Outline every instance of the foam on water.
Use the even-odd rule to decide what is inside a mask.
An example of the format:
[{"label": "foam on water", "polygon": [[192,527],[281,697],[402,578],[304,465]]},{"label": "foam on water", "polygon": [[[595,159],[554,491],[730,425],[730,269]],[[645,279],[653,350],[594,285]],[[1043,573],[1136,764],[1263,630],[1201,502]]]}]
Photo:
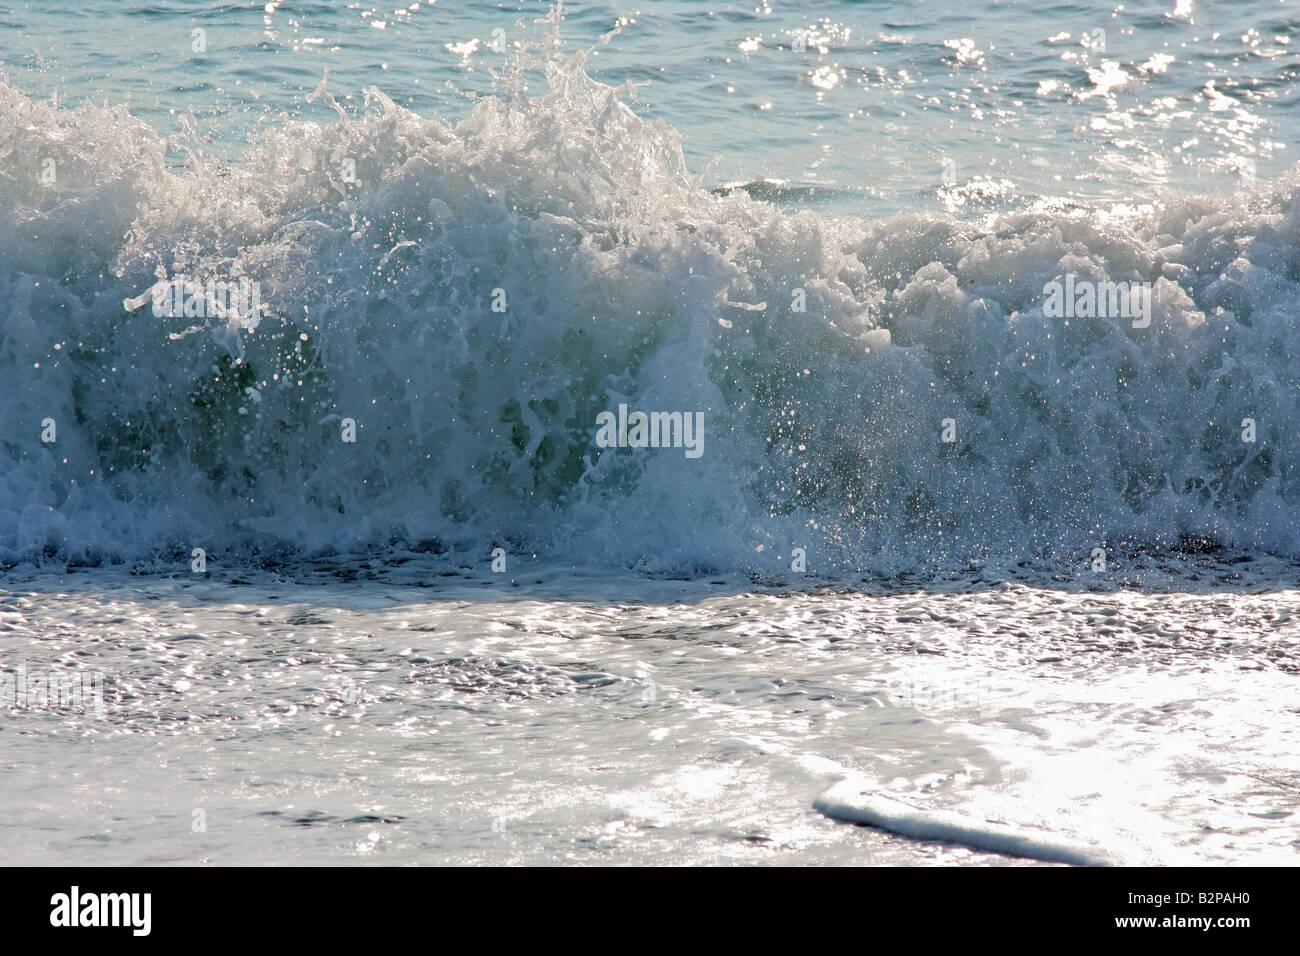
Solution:
[{"label": "foam on water", "polygon": [[[197,135],[169,141],[119,107],[59,108],[0,85],[0,374],[6,408],[0,442],[0,559],[126,560],[203,546],[210,552],[354,550],[433,538],[485,550],[496,544],[640,566],[789,567],[790,547],[806,547],[811,566],[905,566],[1074,552],[1122,540],[1175,547],[1189,539],[1300,554],[1300,408],[1300,167],[1245,194],[1172,200],[1148,212],[1030,207],[975,225],[954,216],[914,214],[879,222],[786,211],[737,190],[718,196],[691,176],[673,128],[639,118],[618,90],[589,78],[582,54],[515,72],[457,126],[418,116],[370,88],[363,109],[329,124],[287,120],[252,139],[241,161],[226,165],[204,156]],[[255,320],[167,317],[123,309],[161,278],[258,282],[264,313]],[[689,460],[678,449],[604,450],[594,444],[597,414],[625,402],[632,409],[704,413],[704,456]],[[1045,319],[1043,285],[1067,274],[1154,284],[1150,328],[1116,318]],[[357,443],[341,443],[339,421],[357,420]],[[42,183],[41,159],[56,161],[57,182]],[[943,419],[955,419],[957,442],[940,442]],[[57,443],[41,443],[44,419],[56,421]],[[1257,421],[1258,441],[1242,441],[1244,418]],[[183,169],[167,162],[177,147],[190,151]],[[507,311],[491,310],[495,289],[505,290]],[[529,93],[539,68],[546,92]],[[791,309],[800,288],[808,311]]]},{"label": "foam on water", "polygon": [[982,820],[972,815],[939,810],[917,808],[871,791],[862,781],[840,781],[816,799],[814,808],[834,819],[873,826],[919,840],[940,840],[1025,858],[1087,866],[1113,865],[1120,860],[1102,850],[1072,843],[1050,833],[1030,830]]},{"label": "foam on water", "polygon": [[[8,862],[100,864],[451,863],[614,863],[1022,864],[1031,859],[1159,865],[1295,865],[1300,797],[1295,681],[1300,669],[1300,595],[1291,561],[1206,555],[1140,571],[1140,585],[1092,590],[1059,584],[1033,569],[1002,583],[954,572],[952,581],[799,590],[754,583],[748,575],[653,575],[520,557],[503,576],[483,562],[391,550],[381,558],[343,555],[263,569],[212,564],[208,575],[18,566],[0,580],[0,695]],[[79,677],[80,702],[52,690]],[[207,811],[208,831],[192,830],[195,808]]]}]

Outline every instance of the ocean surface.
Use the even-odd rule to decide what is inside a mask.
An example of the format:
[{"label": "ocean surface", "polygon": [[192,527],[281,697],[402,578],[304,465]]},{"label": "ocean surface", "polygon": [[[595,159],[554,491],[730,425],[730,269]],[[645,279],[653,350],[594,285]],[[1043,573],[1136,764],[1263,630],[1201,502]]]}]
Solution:
[{"label": "ocean surface", "polygon": [[[1296,864],[1300,846],[1300,1],[964,4],[940,2],[583,3],[92,3],[0,5],[0,863]],[[1143,290],[1144,314],[1051,311],[1049,288],[1080,283]],[[637,412],[683,423],[656,448],[631,440]]]}]

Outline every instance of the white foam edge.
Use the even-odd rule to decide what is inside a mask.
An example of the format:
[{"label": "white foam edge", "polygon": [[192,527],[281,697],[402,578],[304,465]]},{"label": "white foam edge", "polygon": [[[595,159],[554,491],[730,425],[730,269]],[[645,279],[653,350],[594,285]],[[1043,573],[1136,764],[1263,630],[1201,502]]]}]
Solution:
[{"label": "white foam edge", "polygon": [[994,823],[951,810],[921,809],[882,795],[867,792],[861,781],[845,780],[834,785],[814,800],[813,807],[826,816],[839,821],[873,826],[906,837],[918,840],[936,840],[1017,857],[1082,866],[1110,866],[1123,864],[1114,855],[1098,848],[1061,839],[1049,833]]}]

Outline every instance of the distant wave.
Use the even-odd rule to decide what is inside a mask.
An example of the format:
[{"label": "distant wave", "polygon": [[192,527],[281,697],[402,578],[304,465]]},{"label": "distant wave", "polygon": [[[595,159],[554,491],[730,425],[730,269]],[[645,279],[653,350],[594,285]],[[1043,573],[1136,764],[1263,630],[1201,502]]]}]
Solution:
[{"label": "distant wave", "polygon": [[[371,88],[362,111],[329,124],[293,121],[263,131],[229,167],[208,159],[190,138],[167,140],[121,107],[57,108],[0,85],[0,381],[5,407],[0,443],[0,559],[92,561],[190,549],[362,550],[405,539],[515,546],[641,566],[788,567],[792,547],[804,547],[811,567],[964,563],[988,555],[1072,553],[1126,539],[1170,547],[1187,540],[1300,554],[1300,168],[1245,195],[1195,197],[1124,219],[1101,209],[1007,212],[983,228],[940,213],[873,221],[783,211],[738,189],[717,196],[689,175],[673,128],[637,117],[616,91],[589,78],[581,56],[544,64],[549,89],[532,99],[511,79],[455,127],[413,114]],[[704,413],[704,454],[696,460],[667,450],[596,446],[596,416],[623,403],[633,409]],[[1151,325],[1140,330],[1121,318],[1046,318],[1044,286],[1064,276],[1151,284]],[[156,317],[144,301],[154,283],[178,277],[259,284],[261,312]],[[342,419],[355,421],[356,443],[341,441]],[[190,152],[184,169],[168,163],[176,149]],[[56,424],[57,441],[41,441],[45,421]]]}]

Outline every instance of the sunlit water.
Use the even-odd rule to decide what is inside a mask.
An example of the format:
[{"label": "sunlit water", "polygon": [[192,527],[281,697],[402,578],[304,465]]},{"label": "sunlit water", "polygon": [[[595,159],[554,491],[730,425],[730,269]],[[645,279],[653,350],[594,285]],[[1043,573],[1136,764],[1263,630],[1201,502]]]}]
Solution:
[{"label": "sunlit water", "polygon": [[[617,39],[592,51],[591,75],[609,85],[633,84],[642,116],[664,119],[682,133],[690,166],[709,186],[769,183],[761,192],[780,200],[876,214],[933,207],[986,210],[1041,199],[1058,203],[1092,199],[1132,205],[1179,191],[1237,190],[1253,178],[1271,178],[1296,161],[1300,7],[1284,0],[1150,0],[1120,5],[1092,0],[1081,3],[820,0],[707,4],[671,0],[651,3],[568,3],[563,51],[586,49],[617,27]],[[13,4],[0,20],[0,66],[20,88],[79,101],[122,103],[164,132],[176,132],[187,114],[215,149],[229,150],[253,129],[289,116],[332,119],[326,108],[305,101],[326,70],[345,105],[371,85],[424,116],[463,117],[521,43],[542,38],[550,4],[540,2],[364,4],[274,2],[262,5],[164,2],[140,5],[94,0],[71,16],[58,4]]]},{"label": "sunlit water", "polygon": [[1295,862],[1300,784],[1295,683],[1300,664],[1296,568],[1263,561],[1197,559],[1160,566],[1136,557],[1118,591],[1081,581],[955,579],[917,584],[859,581],[799,590],[728,576],[690,582],[548,567],[527,560],[512,574],[475,573],[461,562],[397,553],[382,561],[337,561],[273,572],[166,578],[105,572],[11,574],[0,608],[4,647],[30,669],[103,674],[104,715],[32,706],[3,717],[6,862],[639,862],[1005,863],[1010,859],[950,845],[918,843],[832,822],[811,809],[815,796],[848,773],[919,807],[944,807],[1097,845],[1122,861],[1199,864]]},{"label": "sunlit water", "polygon": [[[904,803],[1073,841],[1123,863],[1295,863],[1300,776],[1300,520],[1300,176],[1295,3],[974,4],[569,5],[558,36],[543,5],[435,3],[395,9],[326,3],[17,5],[0,12],[0,650],[1,861],[70,863],[595,862],[1015,863],[1010,856],[892,836],[830,820],[813,802],[841,778]],[[130,309],[156,278],[180,274],[258,280],[267,312],[255,327]],[[705,454],[596,452],[593,417],[620,402],[703,414]],[[1045,320],[1042,285],[1066,272],[1153,283],[1152,324]],[[100,690],[91,704],[47,701],[50,673]],[[357,443],[338,440],[344,416],[359,423]],[[949,417],[961,440],[937,439]]]}]

